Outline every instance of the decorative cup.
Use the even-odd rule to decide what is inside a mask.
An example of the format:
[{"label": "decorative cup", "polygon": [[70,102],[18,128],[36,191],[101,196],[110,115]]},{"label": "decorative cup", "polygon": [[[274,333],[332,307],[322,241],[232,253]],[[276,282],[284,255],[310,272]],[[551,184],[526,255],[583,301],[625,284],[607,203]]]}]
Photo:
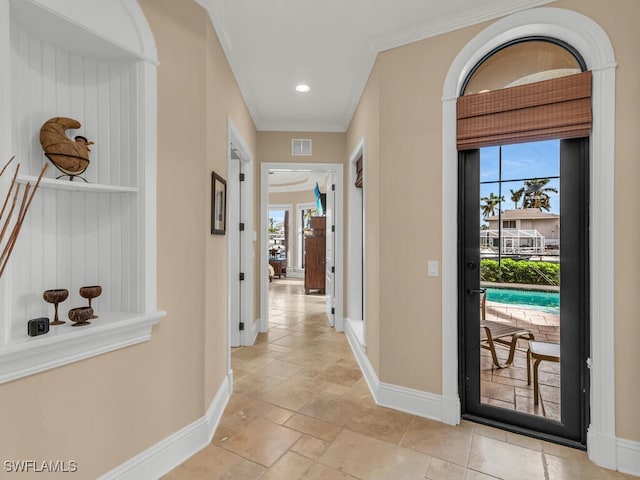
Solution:
[{"label": "decorative cup", "polygon": [[65,321],[59,319],[58,314],[58,305],[62,302],[67,299],[69,294],[68,290],[64,289],[54,289],[50,290],[46,290],[43,294],[43,298],[46,302],[54,304],[55,311],[54,320],[50,325],[58,325],[66,323]]},{"label": "decorative cup", "polygon": [[69,318],[73,323],[72,327],[81,326],[90,324],[89,319],[93,318],[93,309],[90,307],[77,307],[69,310],[68,315]]},{"label": "decorative cup", "polygon": [[[101,295],[102,291],[102,286],[85,286],[80,288],[79,293],[82,297],[88,299],[89,303],[88,307],[92,307],[92,299],[97,297]],[[98,316],[93,313],[91,318],[98,318]]]}]

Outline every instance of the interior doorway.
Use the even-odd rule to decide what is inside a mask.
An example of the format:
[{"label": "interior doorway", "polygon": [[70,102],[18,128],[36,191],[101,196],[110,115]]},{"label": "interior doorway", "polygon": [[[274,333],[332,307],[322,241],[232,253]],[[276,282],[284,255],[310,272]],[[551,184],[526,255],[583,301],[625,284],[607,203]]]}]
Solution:
[{"label": "interior doorway", "polygon": [[[275,183],[273,179],[287,175],[291,176],[290,181],[279,182],[283,185],[289,184],[288,190],[292,190],[291,185],[303,183],[312,200],[317,197],[317,201],[310,202],[308,197],[300,197],[299,204],[291,201],[285,203],[291,206],[291,211],[300,213],[290,221],[289,230],[301,238],[290,239],[290,259],[285,260],[291,266],[287,271],[287,277],[304,282],[309,265],[304,265],[304,252],[296,251],[300,248],[307,248],[305,240],[312,237],[313,231],[319,226],[305,223],[305,214],[312,219],[316,217],[322,218],[323,228],[331,234],[328,238],[331,243],[328,258],[326,246],[327,237],[325,235],[325,245],[322,249],[322,288],[311,284],[309,293],[322,294],[326,303],[327,322],[339,331],[343,330],[342,294],[343,276],[343,196],[342,192],[343,168],[340,164],[284,163],[262,163],[261,168],[261,207],[260,288],[261,294],[260,317],[260,332],[267,332],[269,327],[269,291],[271,271],[269,236],[270,223],[269,216],[270,204],[283,204],[282,197],[275,196],[274,190],[279,190],[283,195],[287,189],[269,187]],[[327,190],[332,193],[329,199],[330,214],[328,218],[324,211],[327,207]],[[333,294],[326,295],[327,278]],[[270,192],[274,193],[273,202],[270,201]],[[301,259],[300,265],[293,260],[297,258]],[[317,182],[319,191],[314,191]],[[308,208],[311,203],[315,208]]]},{"label": "interior doorway", "polygon": [[252,332],[251,328],[244,327],[252,325],[254,306],[252,285],[253,281],[253,203],[252,199],[253,185],[253,156],[247,145],[229,117],[228,122],[227,162],[227,195],[228,215],[226,228],[228,239],[227,247],[228,255],[227,275],[228,279],[228,339],[230,347],[253,344],[258,331]]}]

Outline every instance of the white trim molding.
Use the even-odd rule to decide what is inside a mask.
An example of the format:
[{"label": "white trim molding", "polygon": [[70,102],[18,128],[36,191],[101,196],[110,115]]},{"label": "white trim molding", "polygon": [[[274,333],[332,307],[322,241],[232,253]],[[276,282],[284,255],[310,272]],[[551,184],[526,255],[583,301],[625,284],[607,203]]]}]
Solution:
[{"label": "white trim molding", "polygon": [[79,331],[68,324],[57,326],[55,332],[21,342],[16,342],[0,349],[0,384],[95,356],[150,340],[153,326],[166,314],[163,310],[147,314],[132,314],[100,312],[100,322],[86,327],[84,331]]},{"label": "white trim molding", "polygon": [[599,25],[584,15],[565,9],[543,7],[520,12],[497,21],[478,34],[463,48],[453,62],[446,77],[443,92],[443,238],[443,318],[443,397],[458,400],[457,261],[457,194],[456,102],[462,83],[470,71],[484,55],[508,41],[534,35],[548,36],[565,41],[580,53],[593,74],[592,108],[593,124],[590,145],[590,258],[591,316],[590,320],[591,346],[590,420],[587,442],[589,458],[597,464],[614,470],[618,467],[615,428],[615,372],[614,355],[615,293],[614,250],[610,246],[614,244],[615,211],[614,200],[615,136],[615,57],[609,38]]},{"label": "white trim molding", "polygon": [[205,415],[147,449],[121,465],[101,476],[98,480],[135,480],[143,478],[159,478],[181,464],[193,455],[211,443],[214,434],[219,424],[225,408],[231,396],[233,380],[232,373],[230,370],[222,382]]},{"label": "white trim molding", "polygon": [[617,467],[620,472],[638,476],[640,476],[640,442],[617,438]]},{"label": "white trim molding", "polygon": [[[349,219],[347,230],[348,239],[349,265],[347,282],[348,288],[348,308],[347,317],[353,322],[359,321],[361,325],[352,324],[363,346],[366,346],[366,325],[367,285],[366,262],[362,263],[366,256],[366,205],[366,136],[363,135],[349,157],[348,167],[349,171],[347,175],[349,197],[348,201]],[[363,177],[363,185],[360,193],[355,185],[356,175],[356,162],[362,157]]]},{"label": "white trim molding", "polygon": [[353,329],[352,321],[346,321],[345,326],[345,333],[350,346],[359,365],[374,400],[376,404],[422,417],[444,422],[445,420],[443,413],[445,410],[442,396],[419,390],[382,382],[379,379],[365,352],[365,348],[361,343],[357,332]]}]

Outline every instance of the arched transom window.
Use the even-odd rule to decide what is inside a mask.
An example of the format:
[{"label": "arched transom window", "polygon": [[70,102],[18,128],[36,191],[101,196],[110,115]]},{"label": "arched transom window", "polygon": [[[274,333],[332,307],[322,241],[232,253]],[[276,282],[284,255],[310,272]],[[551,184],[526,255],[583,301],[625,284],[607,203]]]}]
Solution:
[{"label": "arched transom window", "polygon": [[553,39],[541,37],[531,37],[510,42],[502,45],[488,54],[472,69],[462,87],[461,95],[467,95],[479,93],[532,83],[577,74],[586,70],[584,60],[572,47],[563,42]]},{"label": "arched transom window", "polygon": [[586,70],[584,61],[572,47],[560,41],[543,37],[529,37],[504,44],[490,52],[471,69],[462,87],[457,103],[457,150],[466,150],[482,147],[551,139],[581,138],[589,136],[591,128],[591,72]]}]

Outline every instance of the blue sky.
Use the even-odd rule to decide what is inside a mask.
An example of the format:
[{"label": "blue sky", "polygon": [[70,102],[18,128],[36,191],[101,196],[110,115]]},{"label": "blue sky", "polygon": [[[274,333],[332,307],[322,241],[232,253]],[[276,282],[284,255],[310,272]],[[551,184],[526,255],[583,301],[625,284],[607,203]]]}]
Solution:
[{"label": "blue sky", "polygon": [[[559,154],[560,144],[559,140],[549,140],[522,144],[508,145],[502,147],[502,196],[506,199],[501,210],[514,209],[514,203],[510,199],[511,195],[510,189],[516,190],[525,185],[521,179],[532,179],[559,176]],[[481,149],[481,166],[480,178],[481,182],[497,182],[481,184],[481,197],[489,196],[492,192],[498,196],[499,162],[499,147],[486,147]],[[550,213],[559,213],[559,194],[550,194],[551,200],[551,208]],[[559,179],[554,179],[546,186],[553,187],[559,190]],[[513,182],[507,182],[507,180],[518,180]]]},{"label": "blue sky", "polygon": [[269,210],[268,217],[269,218],[273,218],[274,220],[274,224],[277,225],[280,223],[284,222],[284,215],[285,211],[283,210]]}]

